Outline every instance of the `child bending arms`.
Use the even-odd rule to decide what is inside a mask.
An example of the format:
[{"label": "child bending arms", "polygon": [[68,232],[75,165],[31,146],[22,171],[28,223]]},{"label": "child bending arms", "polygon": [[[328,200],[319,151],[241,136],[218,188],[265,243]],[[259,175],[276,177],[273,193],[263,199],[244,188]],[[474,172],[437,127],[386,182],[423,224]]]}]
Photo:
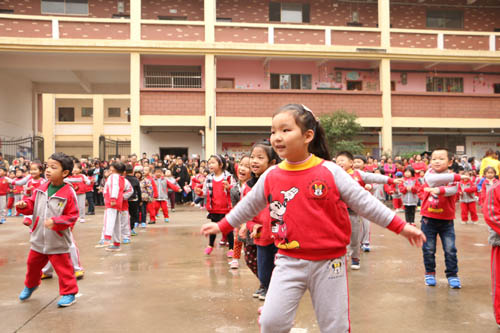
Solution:
[{"label": "child bending arms", "polygon": [[347,207],[376,223],[406,237],[413,244],[420,246],[426,240],[421,231],[407,224],[377,200],[340,167],[331,162],[325,139],[324,130],[311,111],[302,105],[290,104],[280,109],[272,118],[271,143],[274,149],[284,161],[267,169],[246,197],[219,223],[206,223],[200,231],[206,235],[221,232],[226,233],[255,216],[268,205],[271,219],[271,230],[275,238],[275,244],[279,248],[270,285],[260,320],[262,333],[290,332],[300,299],[307,289],[310,293],[321,332],[345,332],[350,331],[346,266],[346,248],[350,241],[351,229]]}]

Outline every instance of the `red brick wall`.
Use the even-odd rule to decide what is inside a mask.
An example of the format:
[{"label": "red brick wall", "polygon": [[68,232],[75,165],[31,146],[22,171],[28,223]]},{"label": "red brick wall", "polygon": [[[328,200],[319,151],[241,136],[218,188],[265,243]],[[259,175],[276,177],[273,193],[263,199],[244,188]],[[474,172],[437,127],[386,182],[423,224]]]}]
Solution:
[{"label": "red brick wall", "polygon": [[287,29],[275,29],[274,34],[274,42],[277,44],[314,44],[325,45],[325,34],[324,30],[309,30]]},{"label": "red brick wall", "polygon": [[418,94],[393,93],[392,98],[392,117],[437,117],[446,118],[450,117],[461,118],[497,118],[500,113],[500,96],[475,96],[471,94],[461,94],[459,95],[451,93],[445,94],[441,93],[437,94],[426,93]]},{"label": "red brick wall", "polygon": [[153,24],[149,25],[143,24],[141,30],[142,38],[146,40],[160,40],[183,41],[204,41],[204,26],[174,25],[161,25]]},{"label": "red brick wall", "polygon": [[437,35],[419,34],[395,33],[391,33],[391,46],[394,47],[427,48],[437,48]]},{"label": "red brick wall", "polygon": [[[187,16],[187,20],[202,21],[204,20],[204,0],[142,0],[142,19],[157,19],[159,15],[162,16]],[[177,13],[170,13],[170,10],[177,10]]]},{"label": "red brick wall", "polygon": [[205,115],[205,96],[203,91],[187,90],[181,91],[141,91],[141,106],[140,111],[141,115]]},{"label": "red brick wall", "polygon": [[129,25],[124,23],[116,23],[111,24],[107,23],[101,23],[63,22],[59,23],[60,38],[94,39],[111,39],[118,40],[129,39],[130,31]]},{"label": "red brick wall", "polygon": [[[378,20],[378,8],[376,3],[339,3],[334,1],[292,0],[295,2],[310,3],[310,18],[311,24],[318,25],[326,25],[345,26],[347,22],[352,22],[352,12],[357,11],[359,15],[359,20],[366,27],[376,27]],[[232,22],[261,23],[269,23],[269,0],[217,0],[217,17],[232,18]]]},{"label": "red brick wall", "polygon": [[447,49],[473,50],[489,50],[489,36],[475,36],[453,35],[444,35],[444,48]]},{"label": "red brick wall", "polygon": [[6,19],[0,18],[0,36],[5,37],[31,37],[50,38],[52,35],[52,23],[49,21],[38,21],[18,20]]},{"label": "red brick wall", "polygon": [[[14,14],[33,15],[41,15],[41,0],[27,0],[23,1],[13,0],[0,0],[0,9],[14,9]],[[117,0],[88,0],[89,6],[89,13],[88,17],[97,18],[111,18],[113,14],[117,14]],[[130,4],[130,0],[123,0],[125,3],[125,13],[129,13]]]},{"label": "red brick wall", "polygon": [[341,109],[354,113],[361,117],[381,117],[381,97],[379,93],[349,93],[313,92],[300,92],[292,91],[288,92],[244,91],[230,91],[221,89],[217,91],[216,101],[217,109],[217,116],[263,117],[271,116],[278,108],[289,103],[297,103],[304,104],[313,110],[316,115],[327,113]]},{"label": "red brick wall", "polygon": [[[498,18],[500,15],[500,9],[482,8],[468,8],[460,7],[452,8],[448,7],[426,6],[427,5],[446,4],[450,5],[465,4],[465,1],[449,0],[426,0],[424,5],[392,5],[391,8],[391,22],[393,28],[420,29],[426,29],[426,13],[427,9],[443,9],[445,10],[456,9],[464,11],[464,30],[473,31],[491,31],[499,25]],[[473,5],[499,5],[498,1],[492,0],[479,0]],[[406,2],[416,4],[416,0],[399,0],[399,2]]]},{"label": "red brick wall", "polygon": [[232,42],[255,43],[268,43],[268,29],[256,28],[232,27],[215,27],[215,40],[218,42]]},{"label": "red brick wall", "polygon": [[380,46],[380,33],[372,32],[343,31],[332,31],[331,41],[332,45],[338,45],[361,46]]}]

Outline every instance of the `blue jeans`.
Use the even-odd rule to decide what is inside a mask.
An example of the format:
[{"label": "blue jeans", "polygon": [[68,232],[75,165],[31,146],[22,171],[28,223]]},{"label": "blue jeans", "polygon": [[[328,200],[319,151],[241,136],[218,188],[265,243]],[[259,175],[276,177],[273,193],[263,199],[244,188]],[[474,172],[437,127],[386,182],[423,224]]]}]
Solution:
[{"label": "blue jeans", "polygon": [[435,273],[435,258],[437,235],[440,237],[445,255],[445,262],[446,268],[445,273],[447,278],[452,277],[456,277],[458,272],[458,267],[457,250],[455,244],[455,237],[454,224],[453,220],[442,220],[422,217],[422,221],[421,229],[427,239],[422,248],[423,252],[423,256],[426,274]]},{"label": "blue jeans", "polygon": [[275,260],[275,256],[277,252],[277,247],[273,244],[266,246],[261,246],[257,245],[257,264],[258,268],[257,270],[259,279],[262,287],[268,290],[273,270],[275,266],[274,262]]}]

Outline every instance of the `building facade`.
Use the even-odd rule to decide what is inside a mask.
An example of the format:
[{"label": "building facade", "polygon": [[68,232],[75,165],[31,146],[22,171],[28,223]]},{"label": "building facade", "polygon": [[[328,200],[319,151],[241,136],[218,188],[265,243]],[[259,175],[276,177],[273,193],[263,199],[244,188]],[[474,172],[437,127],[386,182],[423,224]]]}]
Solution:
[{"label": "building facade", "polygon": [[276,109],[287,103],[303,103],[319,115],[342,109],[356,114],[364,129],[361,140],[374,156],[386,151],[395,154],[444,146],[457,153],[480,157],[487,148],[500,146],[500,3],[495,0],[317,0],[270,1],[266,0],[50,0],[0,0],[0,103],[2,132],[6,137],[39,132],[44,136],[46,155],[58,149],[80,156],[99,156],[99,136],[131,141],[131,152],[194,154],[206,156],[216,152],[241,153],[256,141],[269,136],[270,117]]}]

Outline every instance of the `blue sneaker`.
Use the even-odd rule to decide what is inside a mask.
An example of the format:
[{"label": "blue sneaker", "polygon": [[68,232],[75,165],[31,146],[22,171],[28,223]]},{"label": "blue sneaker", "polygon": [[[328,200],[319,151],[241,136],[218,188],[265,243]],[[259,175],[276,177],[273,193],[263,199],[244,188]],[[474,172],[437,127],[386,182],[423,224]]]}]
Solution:
[{"label": "blue sneaker", "polygon": [[31,297],[32,293],[39,287],[38,286],[31,288],[25,287],[22,291],[19,296],[19,299],[22,301],[26,300]]},{"label": "blue sneaker", "polygon": [[169,221],[169,218],[165,218],[164,221],[166,223],[170,222]]},{"label": "blue sneaker", "polygon": [[461,283],[459,278],[457,277],[449,277],[448,279],[449,287],[453,289],[461,289]]},{"label": "blue sneaker", "polygon": [[137,223],[134,223],[134,229],[137,229],[139,227],[139,223],[135,222]]},{"label": "blue sneaker", "polygon": [[435,275],[431,274],[426,274],[425,277],[425,285],[430,286],[436,286],[436,282]]},{"label": "blue sneaker", "polygon": [[141,228],[146,228],[146,223],[144,222],[141,223]]},{"label": "blue sneaker", "polygon": [[356,258],[352,258],[351,265],[351,269],[354,270],[359,270],[360,268],[360,260]]},{"label": "blue sneaker", "polygon": [[9,209],[8,212],[7,216],[10,217],[12,216],[12,209]]},{"label": "blue sneaker", "polygon": [[138,235],[136,231],[134,230],[136,229],[132,229],[131,232],[131,236],[137,236]]},{"label": "blue sneaker", "polygon": [[105,249],[107,250],[105,251],[116,252],[120,251],[120,246],[115,245],[111,245]]},{"label": "blue sneaker", "polygon": [[1,219],[0,220],[0,224],[3,224],[7,221],[5,220],[7,219],[3,218]]},{"label": "blue sneaker", "polygon": [[124,238],[122,242],[122,244],[130,244],[131,242],[131,240],[126,238]]},{"label": "blue sneaker", "polygon": [[57,305],[59,306],[57,307],[66,307],[70,306],[76,302],[76,299],[74,294],[70,294],[68,295],[63,295],[60,299]]}]

